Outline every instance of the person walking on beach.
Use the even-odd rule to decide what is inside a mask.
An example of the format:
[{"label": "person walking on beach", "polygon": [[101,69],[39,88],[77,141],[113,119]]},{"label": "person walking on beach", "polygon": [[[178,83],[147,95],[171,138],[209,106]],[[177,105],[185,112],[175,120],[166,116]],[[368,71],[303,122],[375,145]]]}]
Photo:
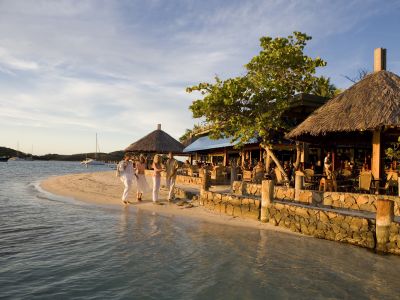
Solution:
[{"label": "person walking on beach", "polygon": [[164,169],[162,168],[160,156],[157,153],[154,157],[152,167],[154,171],[153,176],[153,186],[152,197],[153,203],[157,204],[158,202],[159,191],[160,187],[161,179],[161,173]]},{"label": "person walking on beach", "polygon": [[122,196],[122,200],[124,204],[128,204],[128,201],[127,201],[129,193],[131,189],[135,175],[135,170],[133,164],[134,163],[130,160],[130,156],[129,154],[125,154],[124,159],[120,161],[117,167],[117,175],[123,183],[125,188],[124,189]]},{"label": "person walking on beach", "polygon": [[139,159],[140,160],[136,162],[137,185],[137,199],[139,202],[143,200],[142,199],[143,193],[150,191],[150,188],[147,182],[145,177],[145,173],[146,161],[144,156],[140,155]]},{"label": "person walking on beach", "polygon": [[177,173],[177,171],[179,167],[178,163],[176,159],[174,159],[172,152],[169,152],[168,159],[166,163],[166,186],[169,191],[168,197],[168,201],[169,201],[173,200],[174,196],[174,190]]}]

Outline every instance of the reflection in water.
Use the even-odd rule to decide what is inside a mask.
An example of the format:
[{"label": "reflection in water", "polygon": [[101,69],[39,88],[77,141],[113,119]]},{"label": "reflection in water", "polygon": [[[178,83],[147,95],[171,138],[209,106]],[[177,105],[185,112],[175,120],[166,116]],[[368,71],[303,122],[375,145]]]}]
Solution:
[{"label": "reflection in water", "polygon": [[168,217],[146,212],[133,206],[117,209],[105,208],[61,200],[56,201],[33,190],[28,184],[35,180],[51,175],[79,171],[80,165],[62,163],[21,163],[0,168],[0,298],[31,298],[44,299],[65,298],[121,299],[142,298],[177,299],[244,299],[287,298],[305,299],[324,298],[364,298],[387,299],[396,298],[400,291],[396,274],[400,268],[400,256],[380,256],[361,248],[332,242],[277,232],[226,226],[178,217]]}]

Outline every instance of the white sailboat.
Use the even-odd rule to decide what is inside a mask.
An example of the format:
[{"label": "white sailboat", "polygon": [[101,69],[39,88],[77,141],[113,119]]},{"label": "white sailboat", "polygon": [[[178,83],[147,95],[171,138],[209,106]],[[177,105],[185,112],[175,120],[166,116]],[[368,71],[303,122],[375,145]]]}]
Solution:
[{"label": "white sailboat", "polygon": [[105,163],[97,160],[98,145],[97,136],[97,132],[96,135],[96,142],[95,157],[94,159],[88,158],[87,158],[83,161],[80,163],[86,165],[86,167],[90,165],[105,165]]},{"label": "white sailboat", "polygon": [[19,148],[19,142],[17,142],[17,149],[16,156],[14,157],[9,158],[8,161],[25,161],[25,159],[18,156],[19,151],[20,153]]}]

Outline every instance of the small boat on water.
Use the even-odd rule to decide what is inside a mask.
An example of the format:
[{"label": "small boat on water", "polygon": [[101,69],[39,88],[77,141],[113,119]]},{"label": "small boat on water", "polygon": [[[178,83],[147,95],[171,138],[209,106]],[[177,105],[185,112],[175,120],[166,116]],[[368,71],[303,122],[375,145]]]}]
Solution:
[{"label": "small boat on water", "polygon": [[95,159],[88,158],[86,159],[80,163],[85,165],[87,166],[90,165],[105,165],[105,163],[101,161],[98,161]]},{"label": "small boat on water", "polygon": [[7,162],[8,161],[10,157],[9,157],[4,156],[0,157],[0,162]]},{"label": "small boat on water", "polygon": [[97,133],[96,134],[96,144],[95,157],[94,159],[88,158],[87,158],[80,163],[84,165],[86,166],[86,167],[90,165],[105,165],[105,162],[99,161],[97,159],[98,148]]}]

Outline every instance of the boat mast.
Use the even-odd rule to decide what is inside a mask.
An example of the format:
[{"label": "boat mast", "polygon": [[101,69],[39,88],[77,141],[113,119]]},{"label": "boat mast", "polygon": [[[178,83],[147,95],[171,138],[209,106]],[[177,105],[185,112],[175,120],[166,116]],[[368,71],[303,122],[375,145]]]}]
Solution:
[{"label": "boat mast", "polygon": [[97,160],[97,148],[98,150],[97,141],[97,132],[96,135],[96,143],[95,156],[95,160]]}]

